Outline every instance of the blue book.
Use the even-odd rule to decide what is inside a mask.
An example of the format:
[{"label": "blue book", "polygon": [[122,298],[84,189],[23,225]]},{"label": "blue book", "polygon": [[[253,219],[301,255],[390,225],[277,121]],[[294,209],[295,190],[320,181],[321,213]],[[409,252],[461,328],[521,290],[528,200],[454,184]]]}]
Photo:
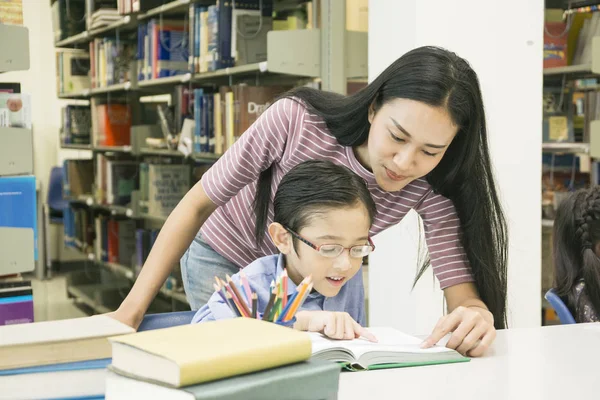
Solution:
[{"label": "blue book", "polygon": [[138,26],[138,35],[136,59],[137,61],[137,73],[138,81],[145,80],[146,76],[145,75],[146,66],[145,59],[145,42],[147,38],[147,24],[141,22]]},{"label": "blue book", "polygon": [[152,20],[153,49],[156,53],[151,60],[156,63],[155,78],[168,77],[188,73],[188,31],[184,29],[186,24],[181,21],[173,20],[162,20],[162,25],[157,20]]},{"label": "blue book", "polygon": [[202,143],[201,139],[202,135],[202,125],[203,117],[202,119],[203,111],[203,89],[194,89],[193,93],[194,97],[194,118],[195,124],[193,146],[194,152],[198,153],[202,152]]},{"label": "blue book", "polygon": [[37,203],[36,180],[35,176],[12,176],[8,177],[0,177],[0,227],[29,228],[33,229],[34,239],[34,260],[38,259],[37,239],[38,235],[37,228]]},{"label": "blue book", "polygon": [[66,399],[71,398],[85,399],[94,398],[103,398],[105,391],[105,384],[107,372],[107,367],[111,362],[111,358],[103,359],[23,368],[6,370],[0,370],[0,393],[7,394],[12,398]]}]

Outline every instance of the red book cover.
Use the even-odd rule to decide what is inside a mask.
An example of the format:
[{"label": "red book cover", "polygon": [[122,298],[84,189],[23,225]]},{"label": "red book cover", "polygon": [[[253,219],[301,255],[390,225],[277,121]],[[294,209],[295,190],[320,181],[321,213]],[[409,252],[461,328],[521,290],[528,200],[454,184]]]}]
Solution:
[{"label": "red book cover", "polygon": [[562,22],[545,22],[544,33],[543,64],[543,68],[562,67],[567,65],[567,43],[568,33],[566,30],[566,24]]},{"label": "red book cover", "polygon": [[118,263],[119,259],[119,239],[118,226],[119,226],[117,221],[112,219],[108,221],[108,258],[109,262],[114,263]]}]

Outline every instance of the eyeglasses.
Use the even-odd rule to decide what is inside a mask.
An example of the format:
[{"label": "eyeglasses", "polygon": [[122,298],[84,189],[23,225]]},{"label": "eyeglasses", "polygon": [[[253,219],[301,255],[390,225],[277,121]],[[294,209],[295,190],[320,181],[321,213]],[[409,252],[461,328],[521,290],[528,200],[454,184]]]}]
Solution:
[{"label": "eyeglasses", "polygon": [[291,235],[317,251],[323,256],[329,258],[337,258],[344,250],[348,249],[349,253],[352,258],[362,258],[370,254],[376,248],[370,238],[368,238],[369,245],[359,245],[346,248],[338,244],[326,244],[318,246],[315,245],[292,230],[286,227],[286,229]]}]

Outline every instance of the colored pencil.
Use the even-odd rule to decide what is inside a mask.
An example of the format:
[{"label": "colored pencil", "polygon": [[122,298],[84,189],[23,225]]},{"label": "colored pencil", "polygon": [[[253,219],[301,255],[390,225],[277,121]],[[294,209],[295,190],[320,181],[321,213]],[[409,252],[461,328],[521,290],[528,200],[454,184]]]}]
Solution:
[{"label": "colored pencil", "polygon": [[248,303],[249,304],[251,303],[252,295],[252,291],[246,276],[243,271],[240,271],[240,276],[242,284]]},{"label": "colored pencil", "polygon": [[229,306],[235,314],[239,317],[243,316],[242,315],[237,307],[234,303],[232,296],[230,292],[227,292],[226,295],[227,302]]},{"label": "colored pencil", "polygon": [[278,294],[275,302],[271,310],[269,318],[269,321],[272,322],[276,321],[277,317],[278,317],[280,305],[281,305],[282,297],[281,293],[279,294]]},{"label": "colored pencil", "polygon": [[282,306],[284,309],[287,304],[287,299],[288,295],[287,291],[288,281],[287,283],[288,277],[287,269],[284,269],[283,273],[282,274],[282,292],[283,290]]},{"label": "colored pencil", "polygon": [[269,315],[275,300],[276,296],[276,291],[274,287],[274,283],[272,281],[272,288],[270,297],[266,307],[265,308],[262,320],[268,321],[269,319]]},{"label": "colored pencil", "polygon": [[240,301],[240,303],[246,314],[246,316],[250,316],[251,312],[246,303],[241,296],[241,295],[235,284],[229,275],[226,275],[227,282],[229,287],[232,289],[236,296]]},{"label": "colored pencil", "polygon": [[251,294],[252,304],[252,312],[251,317],[256,319],[257,317],[257,311],[258,301],[256,292]]}]

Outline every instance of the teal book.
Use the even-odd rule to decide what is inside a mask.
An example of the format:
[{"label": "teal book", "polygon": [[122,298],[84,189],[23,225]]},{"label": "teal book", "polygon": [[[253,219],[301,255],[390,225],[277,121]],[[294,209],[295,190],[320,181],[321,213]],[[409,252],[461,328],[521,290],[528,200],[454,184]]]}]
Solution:
[{"label": "teal book", "polygon": [[311,360],[321,360],[337,362],[343,364],[346,369],[352,371],[369,370],[453,363],[466,362],[470,360],[454,350],[441,346],[436,346],[426,349],[419,348],[422,340],[388,327],[368,328],[378,340],[376,344],[363,338],[351,340],[336,340],[330,339],[319,333],[310,333],[312,344],[312,355]]},{"label": "teal book", "polygon": [[239,399],[250,400],[264,400],[268,399],[287,400],[312,400],[316,399],[331,400],[336,399],[339,385],[339,376],[341,369],[339,364],[321,361],[308,361],[219,380],[207,383],[177,388],[169,387],[121,375],[109,365],[109,371],[106,382],[106,400],[130,400],[154,398],[180,400],[235,400]]}]

